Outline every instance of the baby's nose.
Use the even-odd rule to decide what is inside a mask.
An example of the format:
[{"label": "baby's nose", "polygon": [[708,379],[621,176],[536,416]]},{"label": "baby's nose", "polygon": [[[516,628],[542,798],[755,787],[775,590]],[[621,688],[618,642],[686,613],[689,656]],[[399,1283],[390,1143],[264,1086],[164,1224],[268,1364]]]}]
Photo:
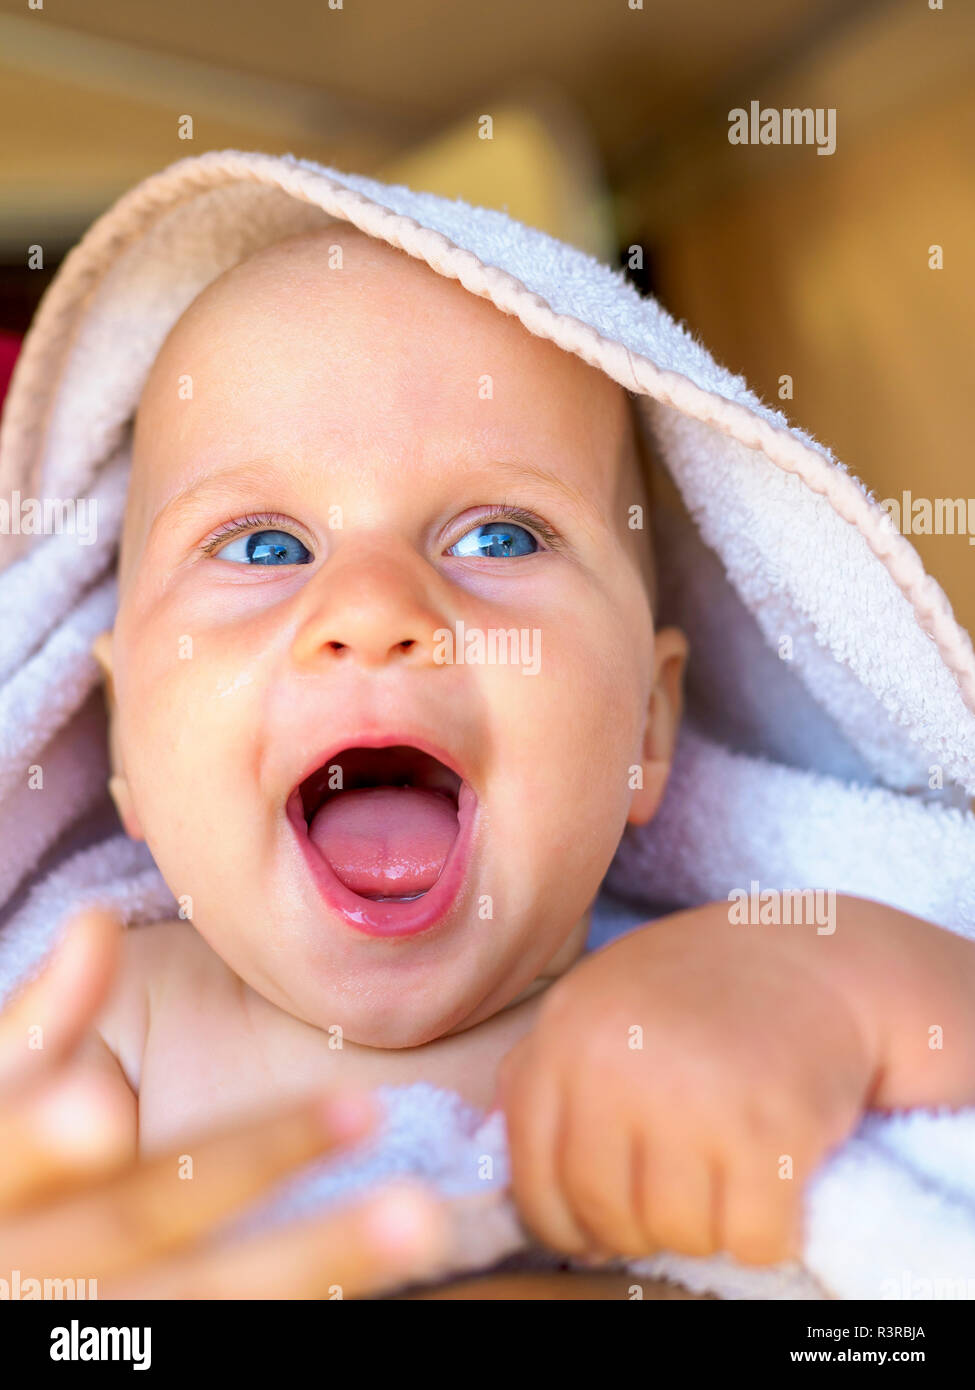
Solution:
[{"label": "baby's nose", "polygon": [[344,642],[334,639],[329,640],[323,645],[337,656],[347,652],[357,652],[361,655],[365,654],[378,663],[398,655],[407,653],[418,645],[416,639],[407,638],[389,645],[384,652],[385,642],[376,643],[360,640],[353,643]]},{"label": "baby's nose", "polygon": [[430,583],[419,566],[371,552],[355,557],[334,557],[316,576],[303,597],[309,606],[295,636],[293,654],[298,665],[318,665],[325,661],[355,660],[366,666],[381,666],[396,661],[417,664],[432,662],[436,631],[443,626],[443,617],[430,591]]}]

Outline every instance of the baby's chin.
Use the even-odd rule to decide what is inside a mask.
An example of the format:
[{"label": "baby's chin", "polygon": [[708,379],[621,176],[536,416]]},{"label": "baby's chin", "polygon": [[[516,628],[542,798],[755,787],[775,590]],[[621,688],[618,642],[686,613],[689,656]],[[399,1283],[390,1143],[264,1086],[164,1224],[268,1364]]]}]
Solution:
[{"label": "baby's chin", "polygon": [[[358,1047],[395,1051],[414,1049],[460,1033],[476,1025],[477,1005],[462,1003],[446,1014],[441,1007],[421,1014],[415,1007],[404,1009],[391,1000],[387,1000],[363,1017],[351,1016],[341,1025],[343,1041]],[[307,1019],[326,1033],[334,1025]],[[339,1007],[331,1011],[331,1018],[341,1017],[346,1012]]]},{"label": "baby's chin", "polygon": [[482,1023],[508,1006],[510,990],[495,1004],[493,995],[486,1000],[484,983],[471,975],[472,961],[457,971],[457,962],[426,970],[422,989],[405,984],[393,971],[384,979],[381,971],[371,970],[368,979],[343,972],[325,972],[320,990],[309,986],[310,972],[299,968],[282,971],[266,962],[250,967],[225,960],[226,964],[271,1005],[321,1032],[335,1048],[348,1044],[382,1050],[402,1050],[420,1047]]},{"label": "baby's chin", "polygon": [[245,885],[240,878],[208,896],[195,920],[196,929],[225,966],[268,1004],[323,1034],[331,1048],[346,1045],[385,1050],[415,1049],[484,1024],[544,987],[538,976],[553,974],[551,952],[571,944],[570,933],[551,941],[551,951],[541,952],[540,943],[552,933],[551,895],[539,894],[548,906],[518,904],[519,911],[500,910],[489,924],[480,919],[476,891],[464,893],[446,916],[427,931],[395,937],[363,934],[321,904],[253,874]]}]

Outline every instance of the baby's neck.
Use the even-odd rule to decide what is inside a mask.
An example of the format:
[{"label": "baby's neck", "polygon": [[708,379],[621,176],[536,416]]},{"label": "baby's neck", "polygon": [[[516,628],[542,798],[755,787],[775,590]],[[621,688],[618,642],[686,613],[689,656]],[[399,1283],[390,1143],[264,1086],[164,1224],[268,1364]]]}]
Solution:
[{"label": "baby's neck", "polygon": [[473,1020],[466,1021],[441,1036],[447,1037],[454,1036],[474,1026],[480,1026],[491,1019],[512,1013],[537,995],[545,991],[559,978],[571,969],[583,953],[590,929],[591,912],[587,910],[547,964],[535,979],[510,1001],[487,1016],[480,1018],[475,1014]]},{"label": "baby's neck", "polygon": [[590,913],[587,911],[545,968],[534,981],[499,1012],[505,1012],[516,1007],[526,1000],[547,989],[559,978],[571,969],[583,953],[590,928]]}]

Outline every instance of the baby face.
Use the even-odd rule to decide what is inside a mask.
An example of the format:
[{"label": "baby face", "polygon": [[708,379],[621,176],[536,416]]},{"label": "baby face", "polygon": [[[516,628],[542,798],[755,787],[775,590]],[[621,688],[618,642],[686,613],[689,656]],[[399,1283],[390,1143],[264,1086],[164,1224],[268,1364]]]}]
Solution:
[{"label": "baby face", "polygon": [[652,633],[645,532],[629,528],[629,508],[643,501],[625,393],[607,378],[415,260],[352,230],[337,227],[277,244],[219,278],[186,311],[159,352],[139,405],[120,568],[120,604],[109,655],[114,690],[113,747],[130,833],[143,834],[164,877],[204,938],[246,983],[290,1014],[369,1046],[409,1047],[480,1022],[572,962],[584,944],[589,908],[628,820],[647,820],[659,800],[679,715],[680,633]]}]

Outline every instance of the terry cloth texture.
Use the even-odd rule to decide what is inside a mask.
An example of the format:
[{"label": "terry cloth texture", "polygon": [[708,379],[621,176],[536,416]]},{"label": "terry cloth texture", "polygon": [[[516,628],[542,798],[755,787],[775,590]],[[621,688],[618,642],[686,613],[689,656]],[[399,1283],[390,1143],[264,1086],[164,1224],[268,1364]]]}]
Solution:
[{"label": "terry cloth texture", "polygon": [[[628,829],[605,881],[590,947],[666,909],[726,898],[731,890],[828,888],[877,898],[972,938],[975,929],[975,655],[944,594],[868,492],[821,444],[758,398],[622,273],[501,213],[322,167],[297,157],[223,151],[182,160],[132,189],[101,217],[63,263],[42,301],[17,362],[0,430],[0,497],[97,499],[97,538],[4,535],[0,552],[0,990],[6,996],[50,948],[71,914],[88,903],[113,904],[132,925],[176,914],[174,899],[143,845],[126,841],[106,797],[107,745],[91,639],[112,623],[116,600],[114,565],[128,474],[133,416],[152,361],[173,323],[207,283],[253,252],[293,233],[346,222],[416,258],[612,378],[631,393],[657,469],[653,523],[661,586],[659,622],[680,624],[691,638],[687,717],[664,804],[650,826]],[[803,1264],[760,1271],[723,1260],[660,1255],[633,1267],[732,1297],[883,1297],[927,1281],[958,1281],[971,1292],[975,1262],[975,1110],[869,1118],[809,1184]],[[474,1161],[491,1156],[499,1201],[505,1174],[504,1126],[432,1087],[384,1088],[389,1126],[368,1150],[306,1176],[305,1201],[337,1201],[393,1172],[420,1172],[449,1192],[482,1191]],[[512,1214],[499,1207],[457,1268],[485,1267],[526,1245]],[[44,767],[44,792],[31,788],[33,766]],[[298,1200],[289,1186],[281,1210]]]}]

